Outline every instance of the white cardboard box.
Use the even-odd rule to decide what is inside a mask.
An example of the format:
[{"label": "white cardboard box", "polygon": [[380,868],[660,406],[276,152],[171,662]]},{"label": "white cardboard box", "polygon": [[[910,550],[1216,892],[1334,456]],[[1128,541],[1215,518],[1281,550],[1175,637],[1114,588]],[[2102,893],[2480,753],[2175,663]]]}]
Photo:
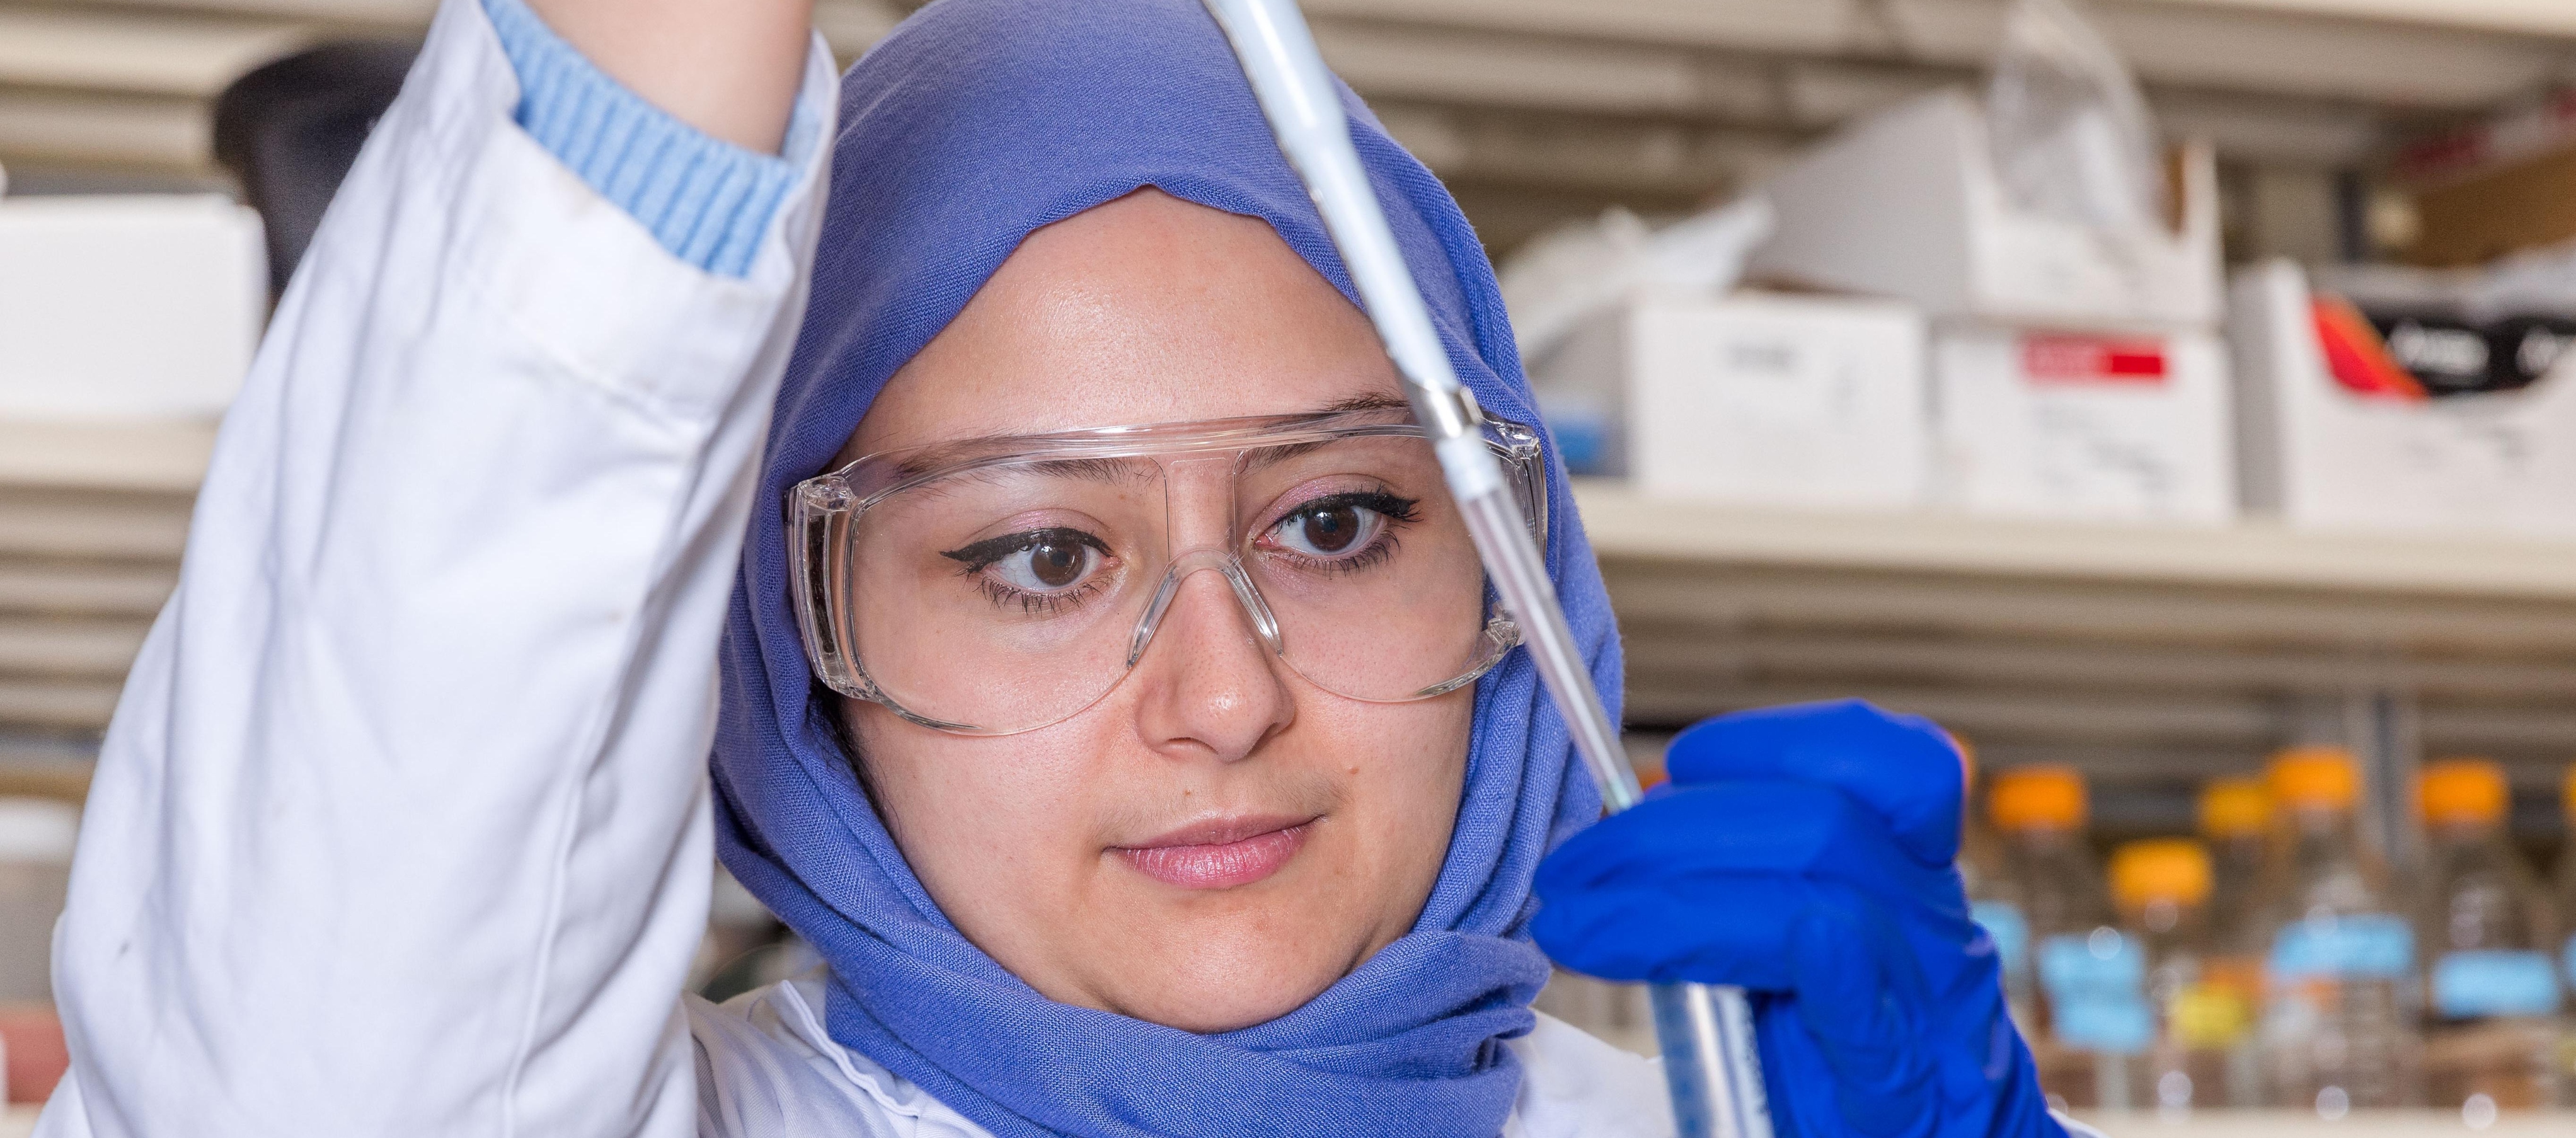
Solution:
[{"label": "white cardboard box", "polygon": [[1944,507],[1977,514],[2220,524],[2234,517],[2235,493],[2227,357],[2218,337],[2204,332],[2090,333],[1984,325],[1948,325],[1934,333],[1935,502]]},{"label": "white cardboard box", "polygon": [[115,195],[91,197],[41,197],[0,199],[0,417],[64,420],[201,418],[221,414],[239,388],[259,338],[268,303],[262,232],[256,213],[217,195]]},{"label": "white cardboard box", "polygon": [[1966,93],[1938,91],[1864,120],[1830,137],[1764,185],[1762,192],[1776,212],[1776,230],[1749,263],[1753,277],[1908,299],[1936,318],[1975,319],[1999,323],[2102,327],[2212,327],[2222,315],[2215,163],[2206,147],[2188,147],[2180,154],[2178,226],[2137,231],[2107,230],[2019,210],[2010,205],[1991,160],[1983,111]]},{"label": "white cardboard box", "polygon": [[1911,306],[1877,300],[1742,293],[1722,298],[1681,295],[1641,298],[1594,317],[1539,363],[1534,375],[1551,424],[1571,454],[1591,440],[1603,451],[1592,472],[1628,474],[1645,493],[1801,507],[1906,508],[1921,504],[1929,445],[1923,367],[1925,321]]},{"label": "white cardboard box", "polygon": [[2306,276],[2296,265],[2283,261],[2241,271],[2234,285],[2231,335],[2238,355],[2247,508],[2304,528],[2356,530],[2487,531],[2549,536],[2576,536],[2576,370],[2566,356],[2547,375],[2522,390],[2408,401],[2348,391],[2332,377],[2317,338]]}]

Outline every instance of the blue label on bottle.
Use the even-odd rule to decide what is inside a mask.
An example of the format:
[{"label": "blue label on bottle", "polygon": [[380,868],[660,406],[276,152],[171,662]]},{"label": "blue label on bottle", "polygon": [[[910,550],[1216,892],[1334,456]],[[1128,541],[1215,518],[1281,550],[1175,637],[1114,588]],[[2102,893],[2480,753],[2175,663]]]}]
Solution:
[{"label": "blue label on bottle", "polygon": [[2394,980],[2404,978],[2412,968],[2413,932],[2404,919],[2388,914],[2360,914],[2307,919],[2283,926],[2275,940],[2268,962],[2269,973],[2276,979]]},{"label": "blue label on bottle", "polygon": [[2059,1043],[2072,1048],[2126,1054],[2142,1052],[2151,1040],[2154,1020],[2143,994],[2144,954],[2138,941],[2106,927],[2084,934],[2062,934],[2049,937],[2039,945],[2038,966],[2042,986],[2048,998],[2051,1030]]},{"label": "blue label on bottle", "polygon": [[2540,951],[2478,950],[2446,953],[2435,962],[2432,979],[2435,1006],[2443,1017],[2458,1018],[2485,1016],[2546,1016],[2557,1011],[2559,992],[2551,961]]},{"label": "blue label on bottle", "polygon": [[2007,975],[2017,974],[2025,967],[2028,944],[2028,925],[2018,907],[2008,902],[1987,900],[1974,902],[1971,907],[1972,920],[1985,929],[1994,945],[2001,969]]},{"label": "blue label on bottle", "polygon": [[2571,935],[2563,949],[2562,958],[2567,982],[2572,988],[2576,988],[2576,935]]}]

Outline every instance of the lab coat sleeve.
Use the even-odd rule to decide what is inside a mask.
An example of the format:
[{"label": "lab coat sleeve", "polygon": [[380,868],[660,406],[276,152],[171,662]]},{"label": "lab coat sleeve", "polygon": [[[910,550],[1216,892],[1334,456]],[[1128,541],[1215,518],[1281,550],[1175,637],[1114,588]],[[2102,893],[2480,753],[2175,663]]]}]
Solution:
[{"label": "lab coat sleeve", "polygon": [[757,153],[706,135],[656,107],[610,77],[552,31],[525,0],[481,0],[522,91],[513,119],[599,194],[637,218],[664,247],[683,260],[722,275],[744,276],[762,245],[780,203],[797,182],[806,155],[821,142],[817,124],[806,112],[792,116],[781,156]]},{"label": "lab coat sleeve", "polygon": [[[711,855],[706,779],[716,654],[770,403],[800,316],[822,193],[821,153],[812,153],[739,278],[685,262],[512,122],[519,87],[479,3],[449,0],[435,20],[421,62],[344,185],[274,321],[204,481],[178,589],[148,636],[102,750],[56,948],[56,987],[74,1067],[38,1126],[42,1136],[381,1135],[679,1136],[695,1130],[695,1066],[678,996],[706,916]],[[817,44],[799,110],[830,137],[832,66]]]}]

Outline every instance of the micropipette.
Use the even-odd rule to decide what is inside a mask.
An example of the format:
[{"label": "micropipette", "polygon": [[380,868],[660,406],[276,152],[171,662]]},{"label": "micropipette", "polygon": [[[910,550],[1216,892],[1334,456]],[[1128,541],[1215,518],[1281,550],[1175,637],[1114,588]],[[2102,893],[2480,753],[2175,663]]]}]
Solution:
[{"label": "micropipette", "polygon": [[[1610,812],[1626,809],[1640,800],[1640,786],[1566,622],[1543,562],[1498,464],[1482,442],[1482,412],[1457,378],[1351,142],[1347,117],[1295,0],[1204,0],[1227,36],[1290,163],[1305,184],[1404,383],[1415,416],[1433,437],[1441,465],[1503,606],[1513,619]],[[1650,993],[1680,1138],[1773,1138],[1745,995],[1733,986],[1656,985]]]}]

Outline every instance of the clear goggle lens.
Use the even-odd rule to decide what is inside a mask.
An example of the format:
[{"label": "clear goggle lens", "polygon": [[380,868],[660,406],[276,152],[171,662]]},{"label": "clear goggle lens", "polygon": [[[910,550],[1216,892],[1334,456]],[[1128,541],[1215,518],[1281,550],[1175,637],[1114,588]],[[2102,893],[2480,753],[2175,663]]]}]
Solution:
[{"label": "clear goggle lens", "polygon": [[[934,728],[968,734],[1010,734],[1056,723],[1098,702],[1141,660],[1181,600],[1221,584],[1249,635],[1311,685],[1365,702],[1425,699],[1471,683],[1517,641],[1517,631],[1495,610],[1478,555],[1444,482],[1431,442],[1397,412],[1368,412],[1037,435],[874,455],[798,486],[790,502],[799,562],[796,586],[809,654],[825,684]],[[1496,422],[1487,431],[1525,503],[1538,503],[1538,443],[1526,428]],[[1535,531],[1545,520],[1525,505]]]}]

